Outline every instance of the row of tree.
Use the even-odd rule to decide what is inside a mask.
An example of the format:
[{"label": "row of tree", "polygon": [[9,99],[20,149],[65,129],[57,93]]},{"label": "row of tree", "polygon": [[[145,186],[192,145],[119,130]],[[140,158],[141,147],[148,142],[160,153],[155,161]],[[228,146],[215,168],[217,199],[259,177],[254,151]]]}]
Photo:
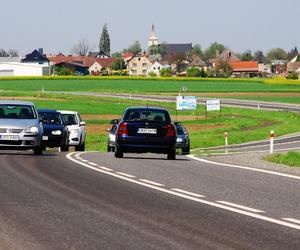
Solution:
[{"label": "row of tree", "polygon": [[15,57],[19,56],[19,55],[18,51],[14,49],[10,49],[6,50],[4,49],[0,49],[0,57]]}]

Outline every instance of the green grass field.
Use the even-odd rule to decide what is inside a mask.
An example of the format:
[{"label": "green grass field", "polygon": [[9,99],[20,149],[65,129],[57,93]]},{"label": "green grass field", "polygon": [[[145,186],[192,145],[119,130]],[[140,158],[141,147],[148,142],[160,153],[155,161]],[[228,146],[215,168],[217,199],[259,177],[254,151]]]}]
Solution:
[{"label": "green grass field", "polygon": [[300,84],[293,85],[276,83],[277,84],[267,84],[261,81],[248,80],[222,81],[203,80],[199,81],[166,80],[162,81],[156,80],[128,80],[124,79],[120,80],[108,80],[99,78],[99,80],[80,79],[68,80],[45,80],[41,79],[33,80],[0,80],[0,90],[19,91],[41,91],[43,88],[47,91],[86,91],[109,92],[144,93],[171,93],[169,92],[177,93],[182,90],[183,86],[187,87],[188,92],[206,93],[209,92],[300,92]]}]

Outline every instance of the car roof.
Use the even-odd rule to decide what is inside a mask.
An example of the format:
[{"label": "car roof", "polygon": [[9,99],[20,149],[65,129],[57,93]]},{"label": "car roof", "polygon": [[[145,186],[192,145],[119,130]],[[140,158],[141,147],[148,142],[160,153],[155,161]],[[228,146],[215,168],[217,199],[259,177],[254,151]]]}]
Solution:
[{"label": "car roof", "polygon": [[76,114],[79,112],[74,111],[62,110],[56,110],[62,114]]},{"label": "car roof", "polygon": [[12,105],[23,105],[34,106],[34,103],[26,101],[10,100],[0,100],[0,105],[7,105],[5,104]]},{"label": "car roof", "polygon": [[139,107],[129,107],[125,110],[138,109],[143,109],[143,110],[145,109],[148,110],[146,109],[150,110],[154,110],[167,111],[167,109],[158,107],[140,106],[141,107],[137,106]]}]

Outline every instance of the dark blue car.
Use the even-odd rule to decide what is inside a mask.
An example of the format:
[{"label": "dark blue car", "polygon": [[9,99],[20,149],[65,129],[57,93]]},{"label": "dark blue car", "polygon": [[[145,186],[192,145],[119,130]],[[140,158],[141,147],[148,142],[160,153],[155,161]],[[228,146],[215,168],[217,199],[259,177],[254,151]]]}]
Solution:
[{"label": "dark blue car", "polygon": [[42,139],[42,144],[44,148],[49,147],[60,147],[61,151],[68,151],[69,149],[69,133],[61,114],[58,111],[54,110],[38,110],[39,116],[41,117],[43,124],[43,129],[44,131]]},{"label": "dark blue car", "polygon": [[133,107],[126,109],[117,127],[116,138],[115,157],[122,158],[124,152],[137,153],[144,153],[148,152],[155,153],[167,154],[168,159],[176,159],[176,129],[167,110],[162,108],[138,107]]}]

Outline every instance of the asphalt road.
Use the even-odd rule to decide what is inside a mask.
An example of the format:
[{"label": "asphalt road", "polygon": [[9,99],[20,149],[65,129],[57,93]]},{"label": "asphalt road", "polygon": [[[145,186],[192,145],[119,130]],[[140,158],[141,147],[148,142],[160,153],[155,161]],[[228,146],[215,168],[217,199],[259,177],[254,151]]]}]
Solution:
[{"label": "asphalt road", "polygon": [[33,156],[29,153],[13,153],[0,151],[0,249],[215,249],[300,249],[300,180],[291,177],[206,164],[182,157],[175,161],[168,161],[164,155],[125,155],[125,159],[115,159],[112,153],[96,153],[70,154],[67,159],[64,153],[49,153],[43,156]]}]

